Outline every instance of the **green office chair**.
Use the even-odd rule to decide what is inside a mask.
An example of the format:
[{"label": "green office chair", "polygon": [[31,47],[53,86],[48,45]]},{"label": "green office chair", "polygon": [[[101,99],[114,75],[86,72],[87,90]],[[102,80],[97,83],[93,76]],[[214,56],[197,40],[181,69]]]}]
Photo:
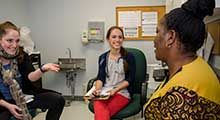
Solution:
[{"label": "green office chair", "polygon": [[[136,72],[135,79],[134,83],[133,92],[134,93],[131,99],[131,102],[124,108],[118,113],[111,118],[113,120],[121,120],[124,118],[125,118],[138,114],[141,110],[142,112],[142,114],[141,114],[143,117],[143,105],[146,101],[146,92],[147,86],[146,82],[145,82],[147,78],[146,73],[146,60],[145,56],[142,51],[139,50],[135,48],[126,48],[126,50],[134,55],[136,63]],[[87,92],[92,87],[94,82],[96,78],[90,79],[87,85]],[[92,100],[88,106],[90,111],[94,113]]]}]

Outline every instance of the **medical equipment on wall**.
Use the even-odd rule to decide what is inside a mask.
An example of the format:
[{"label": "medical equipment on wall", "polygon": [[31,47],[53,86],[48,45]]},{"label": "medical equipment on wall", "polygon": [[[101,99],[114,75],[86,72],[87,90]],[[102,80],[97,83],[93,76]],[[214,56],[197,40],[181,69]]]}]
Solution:
[{"label": "medical equipment on wall", "polygon": [[95,43],[99,42],[103,42],[104,40],[104,22],[100,22],[96,21],[92,22],[94,21],[90,22],[92,21],[88,22],[88,42]]}]

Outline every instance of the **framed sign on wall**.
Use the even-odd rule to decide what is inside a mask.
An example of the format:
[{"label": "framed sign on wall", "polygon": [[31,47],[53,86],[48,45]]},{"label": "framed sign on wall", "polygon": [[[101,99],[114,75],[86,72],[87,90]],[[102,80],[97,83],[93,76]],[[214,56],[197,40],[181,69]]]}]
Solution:
[{"label": "framed sign on wall", "polygon": [[156,35],[156,28],[157,24],[162,17],[164,16],[165,12],[165,6],[130,6],[126,7],[116,7],[116,25],[120,27],[124,30],[125,40],[153,40]]}]

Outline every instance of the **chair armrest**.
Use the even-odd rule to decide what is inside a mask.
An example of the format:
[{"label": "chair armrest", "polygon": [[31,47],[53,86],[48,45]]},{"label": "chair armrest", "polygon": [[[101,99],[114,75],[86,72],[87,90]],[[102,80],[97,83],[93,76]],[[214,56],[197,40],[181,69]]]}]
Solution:
[{"label": "chair armrest", "polygon": [[142,107],[147,101],[147,92],[148,82],[146,81],[147,82],[143,82],[141,86],[141,102],[140,100]]},{"label": "chair armrest", "polygon": [[141,102],[140,100],[142,107],[147,101],[147,91],[148,85],[149,75],[147,72],[146,76],[146,80],[145,81],[141,83]]},{"label": "chair armrest", "polygon": [[[148,81],[148,74],[146,80],[147,81],[142,82],[141,85],[141,97],[140,95],[141,99],[140,101],[141,107],[142,105],[142,108],[147,101],[147,95]],[[141,113],[141,119],[144,115],[143,107]]]},{"label": "chair armrest", "polygon": [[145,82],[148,81],[149,81],[149,73],[146,73],[146,78]]},{"label": "chair armrest", "polygon": [[87,90],[86,88],[87,92],[92,88],[92,87],[96,79],[97,78],[93,78],[89,80],[87,86]]}]

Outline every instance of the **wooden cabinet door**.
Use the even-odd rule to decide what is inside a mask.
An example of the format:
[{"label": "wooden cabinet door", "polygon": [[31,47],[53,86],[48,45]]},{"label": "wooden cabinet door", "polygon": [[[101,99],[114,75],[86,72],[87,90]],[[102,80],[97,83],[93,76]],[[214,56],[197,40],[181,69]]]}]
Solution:
[{"label": "wooden cabinet door", "polygon": [[220,21],[216,21],[218,22],[209,23],[208,26],[208,30],[212,37],[214,41],[214,46],[212,52],[213,54],[220,55]]}]

